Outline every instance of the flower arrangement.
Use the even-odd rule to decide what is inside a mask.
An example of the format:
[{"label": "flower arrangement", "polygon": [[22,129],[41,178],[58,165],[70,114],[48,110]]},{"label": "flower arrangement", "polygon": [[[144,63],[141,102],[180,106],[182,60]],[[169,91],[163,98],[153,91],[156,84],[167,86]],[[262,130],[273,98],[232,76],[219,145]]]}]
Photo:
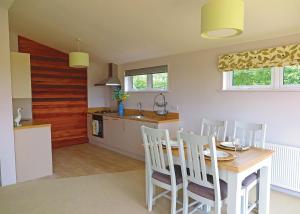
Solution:
[{"label": "flower arrangement", "polygon": [[128,99],[129,95],[130,94],[126,93],[119,88],[115,89],[114,88],[113,95],[113,100],[115,100],[119,102],[120,104],[120,102],[124,102]]}]

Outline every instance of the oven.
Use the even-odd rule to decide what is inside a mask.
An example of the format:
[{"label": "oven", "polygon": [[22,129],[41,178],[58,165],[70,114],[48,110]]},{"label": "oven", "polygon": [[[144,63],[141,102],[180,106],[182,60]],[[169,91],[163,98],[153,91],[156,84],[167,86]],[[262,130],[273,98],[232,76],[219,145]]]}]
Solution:
[{"label": "oven", "polygon": [[104,137],[103,132],[103,116],[99,114],[93,114],[92,117],[92,135],[97,137],[102,138]]}]

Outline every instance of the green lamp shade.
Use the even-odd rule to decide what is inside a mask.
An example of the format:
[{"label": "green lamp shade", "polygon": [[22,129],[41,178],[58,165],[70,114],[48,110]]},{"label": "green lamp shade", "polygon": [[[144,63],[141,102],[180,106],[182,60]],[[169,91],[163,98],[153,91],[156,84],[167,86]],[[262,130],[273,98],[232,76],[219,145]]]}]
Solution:
[{"label": "green lamp shade", "polygon": [[218,39],[236,36],[242,33],[244,28],[244,4],[243,0],[211,0],[201,8],[201,36],[205,38]]},{"label": "green lamp shade", "polygon": [[88,53],[80,52],[72,52],[70,53],[69,54],[69,66],[75,68],[85,68],[89,66],[89,55]]}]

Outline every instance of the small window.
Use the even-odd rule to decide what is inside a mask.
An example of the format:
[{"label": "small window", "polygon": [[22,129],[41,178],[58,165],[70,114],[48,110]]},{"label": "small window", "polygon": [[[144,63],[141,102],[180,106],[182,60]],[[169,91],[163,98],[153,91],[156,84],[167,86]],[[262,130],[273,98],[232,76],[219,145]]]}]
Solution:
[{"label": "small window", "polygon": [[292,85],[300,86],[300,66],[287,66],[283,68],[283,85],[286,86],[294,86]]},{"label": "small window", "polygon": [[144,68],[129,70],[125,71],[125,90],[130,92],[149,91],[167,91],[168,89],[168,72],[167,65],[162,65],[164,66],[159,66]]},{"label": "small window", "polygon": [[271,68],[259,68],[257,69],[239,70],[233,71],[232,86],[240,87],[247,86],[270,86],[271,84]]},{"label": "small window", "polygon": [[272,87],[272,68],[259,68],[255,69],[235,70],[231,72],[224,72],[224,79],[223,88],[224,90],[229,89],[238,90],[253,89],[268,88]]},{"label": "small window", "polygon": [[168,86],[168,73],[159,73],[157,74],[153,74],[152,77],[152,81],[153,89],[160,89],[167,90]]},{"label": "small window", "polygon": [[147,75],[135,75],[137,76],[132,76],[132,88],[135,90],[143,90],[147,89]]},{"label": "small window", "polygon": [[300,65],[294,66],[277,67],[267,68],[262,68],[241,70],[237,70],[229,72],[223,72],[223,90],[276,90],[281,91],[288,90],[286,91],[295,90],[300,91]]}]

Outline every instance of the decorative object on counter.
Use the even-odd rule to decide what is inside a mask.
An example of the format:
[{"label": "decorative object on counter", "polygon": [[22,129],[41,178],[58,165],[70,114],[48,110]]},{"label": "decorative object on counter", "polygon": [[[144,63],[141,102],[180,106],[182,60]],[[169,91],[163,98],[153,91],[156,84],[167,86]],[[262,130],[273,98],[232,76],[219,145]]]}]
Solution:
[{"label": "decorative object on counter", "polygon": [[154,111],[157,115],[162,116],[164,116],[168,114],[167,108],[166,108],[168,103],[166,101],[165,95],[162,93],[159,94],[154,97],[153,113]]},{"label": "decorative object on counter", "polygon": [[140,116],[144,116],[142,108],[142,103],[140,102],[138,102],[137,107],[138,107],[139,115]]},{"label": "decorative object on counter", "polygon": [[20,122],[22,118],[21,112],[23,109],[22,108],[18,108],[17,111],[17,116],[14,120],[14,123],[15,127],[19,127],[23,125],[20,124]]},{"label": "decorative object on counter", "polygon": [[120,89],[122,88],[115,88],[113,91],[113,99],[117,101],[118,103],[118,113],[120,116],[124,116],[124,102],[128,99],[129,95],[122,90]]},{"label": "decorative object on counter", "polygon": [[77,48],[77,52],[73,52],[69,53],[69,65],[70,67],[79,68],[87,68],[89,65],[89,54],[84,52],[81,52],[80,49],[80,44],[81,40],[78,38],[77,40],[76,38]]}]

